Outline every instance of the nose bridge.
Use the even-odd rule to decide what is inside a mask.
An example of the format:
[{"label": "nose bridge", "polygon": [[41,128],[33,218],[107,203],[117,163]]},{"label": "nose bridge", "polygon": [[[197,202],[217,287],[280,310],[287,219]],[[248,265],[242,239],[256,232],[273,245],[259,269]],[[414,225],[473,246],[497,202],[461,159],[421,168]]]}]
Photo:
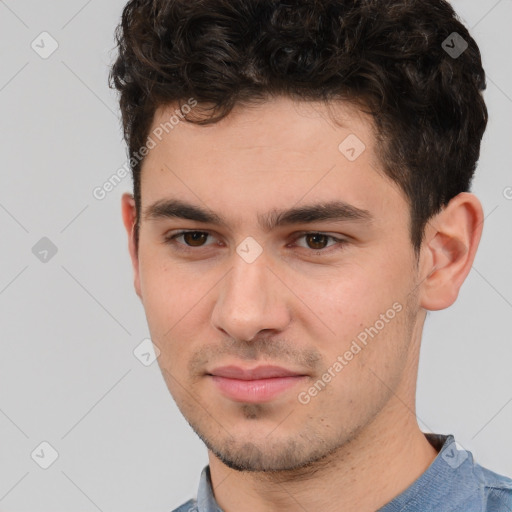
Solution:
[{"label": "nose bridge", "polygon": [[246,301],[255,308],[263,308],[268,301],[269,288],[268,277],[269,272],[265,259],[262,257],[252,263],[248,263],[237,256],[234,260],[233,268],[228,279],[228,288],[227,292],[238,302],[243,303]]},{"label": "nose bridge", "polygon": [[264,255],[260,255],[256,260],[249,262],[235,253],[231,270],[221,284],[219,295],[212,314],[212,321],[215,327],[224,331],[229,335],[237,339],[250,340],[263,329],[278,330],[283,329],[289,321],[286,300],[283,286],[267,267],[268,262]]}]

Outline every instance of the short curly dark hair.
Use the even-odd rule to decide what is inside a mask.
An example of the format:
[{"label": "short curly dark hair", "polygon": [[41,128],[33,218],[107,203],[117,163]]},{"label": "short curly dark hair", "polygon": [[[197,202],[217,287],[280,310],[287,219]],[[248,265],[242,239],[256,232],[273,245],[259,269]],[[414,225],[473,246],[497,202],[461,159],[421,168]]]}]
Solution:
[{"label": "short curly dark hair", "polygon": [[119,91],[124,134],[129,150],[137,215],[135,230],[137,247],[140,221],[140,175],[143,161],[132,157],[145,145],[157,108],[176,102],[180,105],[188,98],[194,98],[208,115],[185,120],[200,124],[215,123],[227,115],[236,104],[245,105],[279,95],[305,101],[347,100],[372,115],[378,153],[384,171],[405,193],[410,205],[410,236],[415,252],[419,254],[426,222],[460,192],[469,191],[488,117],[482,93],[486,86],[479,48],[448,2],[440,0],[130,0],[125,7],[116,34],[118,56],[110,71],[109,86]]}]

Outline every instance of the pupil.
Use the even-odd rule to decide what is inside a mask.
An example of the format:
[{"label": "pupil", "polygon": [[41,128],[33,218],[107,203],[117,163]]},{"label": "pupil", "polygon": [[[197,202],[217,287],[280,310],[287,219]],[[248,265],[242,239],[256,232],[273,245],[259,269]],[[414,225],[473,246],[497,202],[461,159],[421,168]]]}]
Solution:
[{"label": "pupil", "polygon": [[[314,240],[316,239],[316,243],[315,241],[313,241],[313,245],[318,244],[318,239],[320,238],[322,242],[323,240],[325,243],[326,239],[326,236],[321,234],[311,234],[313,235],[308,235],[308,240]],[[325,244],[322,244],[320,241],[320,244],[319,244],[321,247],[316,246],[311,248],[317,249],[320,249],[325,247]]]},{"label": "pupil", "polygon": [[[194,244],[194,242],[200,242],[205,240],[200,240],[206,236],[206,233],[196,232],[185,233],[185,240],[191,245],[201,245],[200,243],[198,244]],[[188,242],[192,241],[192,243],[191,244]]]},{"label": "pupil", "polygon": [[[322,234],[312,234],[308,236],[308,242],[312,242],[308,245],[313,245],[313,249],[319,249],[324,248],[327,237]],[[197,232],[191,232],[184,235],[187,242],[191,245],[201,245],[201,242],[203,242],[206,235],[205,233]],[[196,243],[199,242],[199,244]]]}]

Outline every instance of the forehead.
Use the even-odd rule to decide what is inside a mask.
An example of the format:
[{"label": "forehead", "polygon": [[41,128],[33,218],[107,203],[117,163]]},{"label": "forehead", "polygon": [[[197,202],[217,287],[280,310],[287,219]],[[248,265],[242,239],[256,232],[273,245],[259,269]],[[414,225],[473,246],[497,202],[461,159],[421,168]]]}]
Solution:
[{"label": "forehead", "polygon": [[[187,148],[194,144],[194,156],[198,157],[206,152],[212,156],[221,151],[237,151],[265,149],[266,151],[301,153],[303,157],[317,153],[323,149],[337,150],[342,136],[353,133],[364,145],[366,154],[373,156],[376,165],[372,118],[350,103],[340,100],[327,103],[319,101],[297,101],[281,95],[267,100],[245,105],[237,104],[229,114],[221,120],[212,124],[204,125],[193,124],[182,120],[177,103],[158,108],[155,113],[150,134],[156,133],[158,141],[174,141],[175,145]],[[203,106],[198,104],[187,116],[194,119],[204,117]],[[212,143],[207,147],[202,142]]]},{"label": "forehead", "polygon": [[[365,210],[370,210],[387,202],[395,202],[401,191],[384,174],[376,154],[372,120],[351,104],[340,102],[327,105],[322,102],[298,102],[282,97],[249,106],[237,106],[227,117],[211,125],[199,125],[177,120],[176,112],[177,104],[161,108],[156,112],[150,134],[155,143],[144,161],[141,182],[143,206],[171,196],[206,203],[211,209],[238,210],[242,216],[244,210],[267,211],[272,207],[281,208],[295,204],[303,198],[305,202],[341,200]],[[189,114],[193,116],[200,115],[200,110]],[[173,123],[168,122],[174,114]]]}]

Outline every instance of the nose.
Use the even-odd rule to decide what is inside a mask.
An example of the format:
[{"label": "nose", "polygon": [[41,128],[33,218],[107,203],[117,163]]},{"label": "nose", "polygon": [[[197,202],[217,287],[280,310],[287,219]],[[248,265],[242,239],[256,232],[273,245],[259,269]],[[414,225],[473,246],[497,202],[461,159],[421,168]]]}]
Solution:
[{"label": "nose", "polygon": [[218,299],[213,309],[212,316],[212,322],[215,328],[221,330],[231,338],[242,341],[250,341],[257,336],[262,334],[271,335],[284,330],[290,322],[289,301],[289,290],[277,276],[278,272],[269,268],[264,253],[255,261],[249,264],[235,253],[233,266],[231,270],[221,282]]}]

